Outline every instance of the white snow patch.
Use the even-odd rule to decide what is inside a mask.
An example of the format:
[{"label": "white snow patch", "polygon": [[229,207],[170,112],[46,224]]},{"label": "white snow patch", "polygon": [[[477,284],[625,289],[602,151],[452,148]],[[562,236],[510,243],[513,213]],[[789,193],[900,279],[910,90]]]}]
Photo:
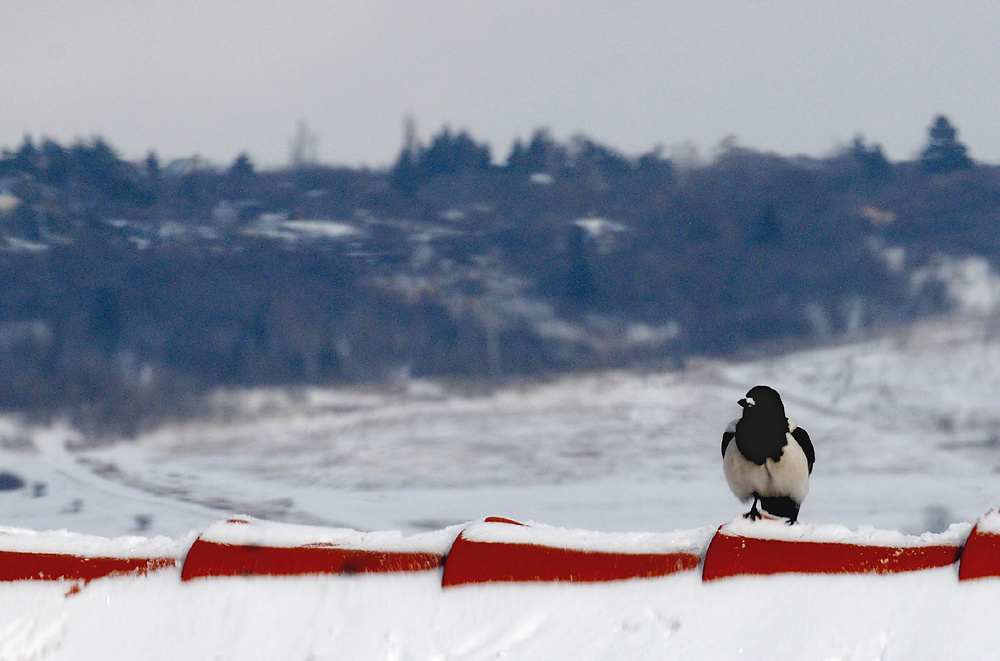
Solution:
[{"label": "white snow patch", "polygon": [[162,536],[151,538],[136,536],[109,538],[70,532],[65,530],[41,532],[26,529],[7,527],[0,527],[0,551],[28,553],[62,554],[69,553],[83,557],[126,558],[183,558],[194,538],[193,534],[177,539]]},{"label": "white snow patch", "polygon": [[696,530],[667,533],[622,532],[616,533],[599,532],[577,529],[564,529],[528,521],[524,526],[500,522],[481,522],[464,527],[462,537],[470,541],[481,542],[537,545],[591,552],[610,552],[636,554],[689,552],[701,555],[715,531],[715,527],[711,526]]},{"label": "white snow patch", "polygon": [[244,230],[244,234],[289,241],[324,238],[346,238],[358,235],[362,232],[356,227],[348,223],[325,220],[286,220],[282,218],[265,217],[263,214],[257,225]]},{"label": "white snow patch", "polygon": [[994,614],[1000,582],[987,580],[958,584],[953,567],[892,575],[791,575],[737,578],[703,584],[699,572],[683,572],[666,577],[594,584],[493,584],[442,590],[438,571],[385,575],[228,578],[181,583],[175,572],[164,571],[137,578],[114,578],[95,581],[68,598],[61,583],[23,582],[5,585],[0,603],[0,650],[4,659],[234,659],[388,659],[477,660],[512,657],[522,661],[689,658],[708,659],[991,659],[1000,645]]},{"label": "white snow patch", "polygon": [[199,536],[202,540],[223,544],[247,546],[264,546],[276,548],[286,548],[300,546],[319,545],[341,548],[401,552],[420,552],[445,554],[460,531],[458,526],[428,533],[406,536],[397,531],[361,532],[349,529],[340,529],[253,520],[248,517],[240,517],[210,526]]},{"label": "white snow patch", "polygon": [[956,304],[960,311],[970,314],[988,314],[1000,309],[1000,277],[993,270],[988,260],[977,256],[957,259],[941,255],[932,260],[930,265],[915,272],[913,276],[911,286],[918,289],[924,282],[937,281],[944,283],[949,299]]},{"label": "white snow patch", "polygon": [[1000,512],[994,509],[983,515],[976,523],[977,531],[984,534],[996,535],[1000,535]]},{"label": "white snow patch", "polygon": [[741,517],[722,527],[720,532],[724,535],[798,542],[833,543],[861,546],[873,546],[894,547],[961,546],[971,531],[972,524],[967,522],[954,523],[943,533],[924,533],[920,535],[909,535],[893,530],[880,530],[870,526],[864,526],[854,529],[839,525],[829,524],[804,524],[788,525],[786,521],[761,519],[753,522]]}]

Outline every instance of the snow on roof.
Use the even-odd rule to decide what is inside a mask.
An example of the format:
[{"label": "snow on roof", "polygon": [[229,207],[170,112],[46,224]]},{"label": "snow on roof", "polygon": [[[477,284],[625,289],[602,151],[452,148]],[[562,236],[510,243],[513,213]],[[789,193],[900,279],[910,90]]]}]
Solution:
[{"label": "snow on roof", "polygon": [[321,545],[339,548],[407,552],[445,553],[460,531],[460,527],[453,527],[428,533],[406,536],[397,531],[360,532],[351,529],[322,527],[265,521],[240,517],[211,526],[202,533],[200,539],[216,543],[245,546],[262,546],[282,548],[310,545]]},{"label": "snow on roof", "polygon": [[995,535],[1000,535],[1000,511],[992,510],[978,520],[977,525],[978,532]]},{"label": "snow on roof", "polygon": [[[798,574],[743,577],[706,584],[694,570],[656,578],[583,584],[563,583],[479,584],[443,592],[439,572],[297,577],[235,576],[183,584],[175,571],[103,578],[82,585],[59,581],[17,581],[5,583],[0,598],[0,659],[131,659],[219,658],[468,659],[514,658],[525,661],[661,658],[751,659],[854,658],[932,659],[940,658],[993,659],[1000,645],[994,614],[1000,583],[988,579],[960,584],[952,566],[891,576]],[[2,529],[0,536],[48,538],[56,551],[78,550],[79,535]],[[123,550],[134,541],[93,540],[103,553],[109,544]],[[303,526],[278,526],[287,537],[301,536]],[[561,531],[571,536],[592,537],[583,531]],[[626,534],[617,541],[636,542]]]},{"label": "snow on roof", "polygon": [[786,541],[794,541],[849,544],[863,546],[909,547],[926,546],[959,546],[964,542],[973,526],[969,523],[954,523],[943,533],[925,533],[921,535],[908,535],[897,531],[879,530],[869,526],[862,526],[854,530],[841,525],[827,524],[814,525],[804,524],[788,525],[786,521],[762,519],[753,522],[741,517],[722,527],[721,532],[727,535],[736,535],[760,539],[776,539]]},{"label": "snow on roof", "polygon": [[2,526],[0,530],[0,552],[67,554],[90,557],[130,558],[163,557],[181,558],[186,552],[194,538],[195,532],[177,539],[165,537],[150,538],[135,536],[111,538],[75,533],[63,530],[42,532],[19,528]]},{"label": "snow on roof", "polygon": [[630,532],[598,532],[585,530],[559,528],[531,522],[524,525],[496,522],[484,522],[468,526],[462,533],[463,538],[470,541],[515,544],[529,544],[595,552],[611,552],[635,554],[652,553],[667,553],[683,551],[701,553],[714,533],[715,527],[668,533]]}]

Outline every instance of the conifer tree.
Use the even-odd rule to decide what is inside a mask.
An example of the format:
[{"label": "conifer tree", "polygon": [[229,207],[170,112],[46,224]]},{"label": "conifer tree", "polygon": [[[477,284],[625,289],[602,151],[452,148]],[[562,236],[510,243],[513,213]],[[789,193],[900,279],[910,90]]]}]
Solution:
[{"label": "conifer tree", "polygon": [[926,170],[930,172],[939,173],[971,168],[972,162],[967,153],[967,147],[957,139],[957,131],[945,116],[939,114],[927,133],[929,138],[927,147],[921,152],[921,161]]}]

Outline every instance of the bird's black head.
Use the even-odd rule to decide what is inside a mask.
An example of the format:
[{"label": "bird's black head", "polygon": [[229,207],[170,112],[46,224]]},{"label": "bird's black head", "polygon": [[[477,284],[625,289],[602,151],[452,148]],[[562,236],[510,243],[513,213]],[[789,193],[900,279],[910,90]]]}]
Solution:
[{"label": "bird's black head", "polygon": [[744,399],[739,400],[739,404],[744,410],[744,415],[762,415],[784,419],[785,413],[782,401],[777,391],[765,385],[757,385],[749,390]]},{"label": "bird's black head", "polygon": [[750,461],[761,466],[768,457],[778,462],[785,446],[788,423],[779,394],[768,386],[759,385],[749,389],[745,398],[738,401],[743,408],[742,416],[736,425],[736,442],[741,454]]}]

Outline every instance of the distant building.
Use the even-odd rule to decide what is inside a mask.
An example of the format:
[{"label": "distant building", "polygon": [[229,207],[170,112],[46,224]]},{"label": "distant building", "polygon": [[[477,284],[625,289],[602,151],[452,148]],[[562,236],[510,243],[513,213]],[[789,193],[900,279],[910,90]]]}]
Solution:
[{"label": "distant building", "polygon": [[180,177],[198,171],[215,170],[214,165],[206,159],[198,155],[192,156],[193,157],[176,159],[168,163],[162,170],[163,175],[169,177]]}]

